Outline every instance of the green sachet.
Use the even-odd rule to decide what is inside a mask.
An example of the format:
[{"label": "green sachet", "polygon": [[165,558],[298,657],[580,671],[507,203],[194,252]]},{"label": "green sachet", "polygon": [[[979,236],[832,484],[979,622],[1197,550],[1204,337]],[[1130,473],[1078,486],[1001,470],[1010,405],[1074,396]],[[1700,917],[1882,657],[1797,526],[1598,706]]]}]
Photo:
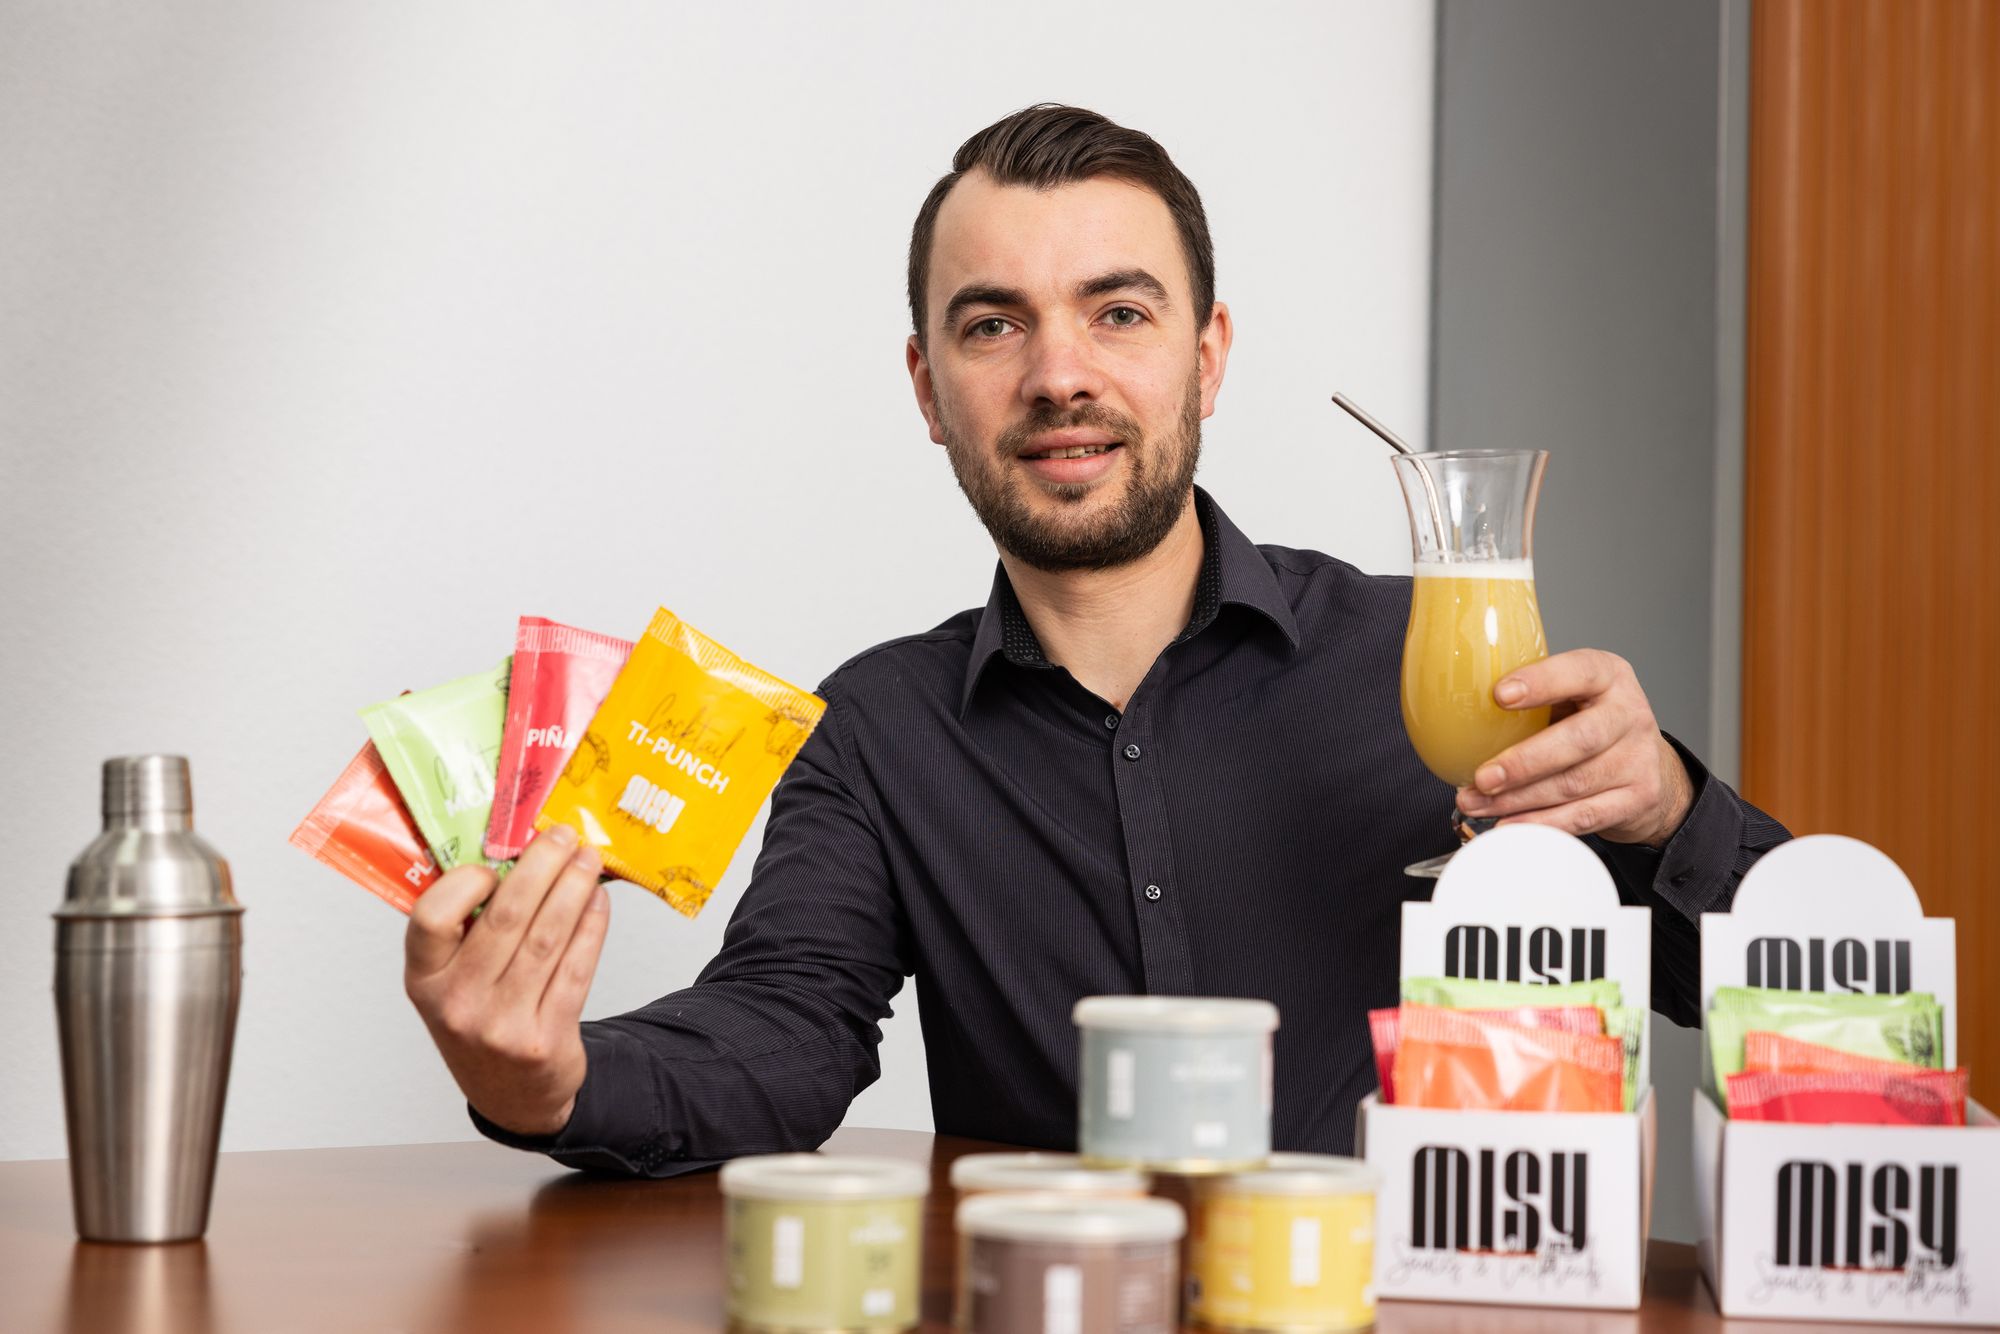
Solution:
[{"label": "green sachet", "polygon": [[1901,1061],[1929,1068],[1943,1068],[1942,1008],[1931,993],[1912,992],[1895,995],[1815,992],[1743,987],[1717,988],[1707,1021],[1716,1090],[1726,1101],[1727,1077],[1744,1069],[1745,1035],[1752,1030],[1768,1031],[1871,1058]]},{"label": "green sachet", "polygon": [[1539,984],[1471,979],[1417,977],[1402,980],[1401,1000],[1405,1003],[1460,1009],[1505,1009],[1523,1006],[1539,1007],[1594,1006],[1607,1010],[1622,1005],[1622,988],[1614,978],[1562,984]]},{"label": "green sachet", "polygon": [[1624,1047],[1624,1108],[1628,1111],[1635,1109],[1641,1053],[1648,1026],[1648,1012],[1645,1008],[1613,1006],[1602,1010],[1606,1034],[1620,1038]]},{"label": "green sachet", "polygon": [[482,858],[481,848],[493,801],[495,776],[504,728],[511,657],[495,668],[361,709],[361,715],[389,773],[442,870],[469,861],[481,861],[503,872],[513,863]]}]

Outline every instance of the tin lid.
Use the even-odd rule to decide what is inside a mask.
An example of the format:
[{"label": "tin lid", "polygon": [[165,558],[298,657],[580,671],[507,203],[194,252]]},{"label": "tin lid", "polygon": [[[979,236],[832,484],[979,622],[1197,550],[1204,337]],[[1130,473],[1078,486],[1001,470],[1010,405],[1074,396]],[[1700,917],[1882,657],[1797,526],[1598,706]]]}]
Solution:
[{"label": "tin lid", "polygon": [[54,915],[58,918],[185,916],[239,912],[226,862],[192,831],[190,771],[185,757],[155,754],[112,758],[104,762],[102,774],[103,832],[69,867],[64,900]]},{"label": "tin lid", "polygon": [[1205,1033],[1249,1033],[1274,1031],[1279,1025],[1279,1013],[1275,1005],[1265,1000],[1234,998],[1198,998],[1155,996],[1097,996],[1080,999],[1073,1009],[1073,1021],[1078,1027],[1128,1031],[1159,1031]]},{"label": "tin lid", "polygon": [[1137,1170],[1089,1168],[1077,1154],[1031,1153],[993,1153],[964,1155],[953,1162],[950,1173],[950,1184],[960,1191],[984,1191],[1051,1192],[1088,1195],[1143,1195],[1151,1185],[1148,1175]]},{"label": "tin lid", "polygon": [[1071,1194],[1039,1193],[1024,1194],[992,1193],[968,1197],[956,1209],[955,1224],[961,1235],[1027,1241],[1105,1244],[1176,1241],[1185,1233],[1186,1221],[1180,1204],[1157,1198],[1097,1197]]},{"label": "tin lid", "polygon": [[809,1200],[878,1200],[922,1197],[927,1194],[931,1178],[926,1166],[901,1159],[794,1153],[737,1158],[724,1166],[720,1175],[720,1189],[726,1197],[782,1201]]},{"label": "tin lid", "polygon": [[1359,1158],[1303,1153],[1272,1153],[1262,1167],[1212,1178],[1205,1184],[1209,1190],[1235,1194],[1322,1196],[1375,1193],[1381,1185],[1381,1174]]}]

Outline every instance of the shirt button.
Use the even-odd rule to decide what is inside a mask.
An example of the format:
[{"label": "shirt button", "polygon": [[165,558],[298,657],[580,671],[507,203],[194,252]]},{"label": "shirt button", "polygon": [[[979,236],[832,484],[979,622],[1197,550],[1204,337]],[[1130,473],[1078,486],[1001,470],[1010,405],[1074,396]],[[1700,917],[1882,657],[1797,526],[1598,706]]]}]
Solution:
[{"label": "shirt button", "polygon": [[1117,714],[1111,714],[1104,717],[1104,724],[1108,730],[1114,730],[1118,727],[1119,720]]},{"label": "shirt button", "polygon": [[1140,747],[1135,743],[1126,745],[1123,751],[1124,756],[1131,761],[1137,761],[1141,756],[1142,752]]},{"label": "shirt button", "polygon": [[1162,889],[1156,884],[1150,884],[1145,887],[1144,894],[1149,901],[1158,901],[1162,895]]}]

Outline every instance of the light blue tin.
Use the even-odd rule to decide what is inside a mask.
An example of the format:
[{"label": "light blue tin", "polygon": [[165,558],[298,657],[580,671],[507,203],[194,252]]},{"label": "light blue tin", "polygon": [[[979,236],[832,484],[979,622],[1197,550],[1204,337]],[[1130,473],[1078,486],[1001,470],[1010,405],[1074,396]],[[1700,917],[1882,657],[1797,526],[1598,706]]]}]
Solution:
[{"label": "light blue tin", "polygon": [[1081,1032],[1079,1111],[1080,1156],[1092,1166],[1138,1167],[1184,1175],[1207,1175],[1259,1166],[1269,1154],[1272,1101],[1272,1035],[1279,1023],[1277,1007],[1261,999],[1101,996],[1080,999],[1072,1015]]}]

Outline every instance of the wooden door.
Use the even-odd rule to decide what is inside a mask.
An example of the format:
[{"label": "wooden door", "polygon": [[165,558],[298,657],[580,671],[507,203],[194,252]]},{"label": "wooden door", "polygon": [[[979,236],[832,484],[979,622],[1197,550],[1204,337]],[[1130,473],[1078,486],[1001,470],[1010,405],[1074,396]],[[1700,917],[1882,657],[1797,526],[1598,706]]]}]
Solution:
[{"label": "wooden door", "polygon": [[1960,1057],[1982,1102],[2000,1103],[2000,334],[2000,0],[1755,0],[1752,37],[1742,770],[1746,795],[1798,832],[1845,832],[1885,849],[1912,877],[1929,913],[1958,919]]}]

